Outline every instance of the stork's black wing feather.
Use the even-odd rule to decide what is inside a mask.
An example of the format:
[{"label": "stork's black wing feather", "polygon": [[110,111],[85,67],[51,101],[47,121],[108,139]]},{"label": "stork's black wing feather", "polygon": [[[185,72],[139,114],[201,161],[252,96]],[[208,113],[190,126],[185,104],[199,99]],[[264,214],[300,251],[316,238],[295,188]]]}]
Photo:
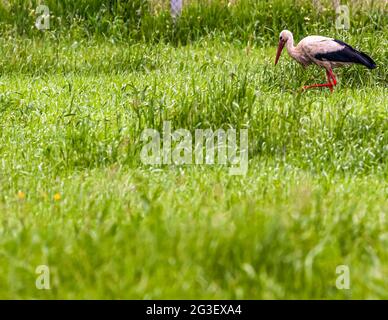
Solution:
[{"label": "stork's black wing feather", "polygon": [[319,60],[324,60],[336,62],[353,63],[361,64],[365,66],[370,69],[376,68],[376,65],[372,58],[366,54],[362,52],[358,51],[349,45],[339,40],[333,40],[344,47],[337,51],[315,54],[315,58]]}]

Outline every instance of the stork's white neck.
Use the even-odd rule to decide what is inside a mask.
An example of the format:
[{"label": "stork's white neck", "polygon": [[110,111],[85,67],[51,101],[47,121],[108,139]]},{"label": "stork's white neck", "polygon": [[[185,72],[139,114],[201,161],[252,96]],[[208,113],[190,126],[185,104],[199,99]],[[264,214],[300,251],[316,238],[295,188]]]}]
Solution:
[{"label": "stork's white neck", "polygon": [[286,48],[288,53],[291,57],[296,58],[296,53],[297,55],[296,48],[294,45],[294,41],[293,36],[291,33],[286,43]]}]

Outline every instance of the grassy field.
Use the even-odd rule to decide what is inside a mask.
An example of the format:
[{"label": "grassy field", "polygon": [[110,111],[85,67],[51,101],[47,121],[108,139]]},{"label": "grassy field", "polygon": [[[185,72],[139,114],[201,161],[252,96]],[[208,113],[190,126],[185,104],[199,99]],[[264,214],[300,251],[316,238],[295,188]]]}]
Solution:
[{"label": "grassy field", "polygon": [[[322,16],[314,16],[310,1],[259,1],[255,11],[215,2],[211,7],[189,6],[175,28],[165,12],[144,15],[144,20],[130,14],[136,6],[123,8],[118,5],[111,11],[89,5],[100,13],[97,23],[91,16],[82,15],[85,1],[67,15],[48,0],[62,19],[47,32],[34,31],[32,5],[17,1],[10,2],[21,10],[13,16],[10,7],[2,7],[0,56],[0,298],[54,299],[59,298],[112,298],[161,299],[166,298],[269,299],[318,298],[329,299],[388,298],[388,166],[388,42],[387,15],[380,9],[361,9],[352,16],[350,31],[336,31],[328,9]],[[164,120],[169,120],[174,128],[185,128],[192,132],[197,128],[232,128],[249,130],[249,167],[246,175],[231,176],[227,167],[219,165],[147,166],[140,161],[141,133],[146,127],[161,130]],[[311,33],[335,36],[371,54],[379,67],[371,71],[357,66],[337,71],[339,84],[333,94],[326,90],[300,91],[301,85],[325,81],[324,72],[314,67],[304,70],[284,54],[277,67],[273,65],[278,33],[285,27],[295,32],[296,41]],[[50,267],[50,290],[37,290],[35,283],[39,264]],[[350,290],[336,289],[336,267],[347,265],[350,272]]]}]

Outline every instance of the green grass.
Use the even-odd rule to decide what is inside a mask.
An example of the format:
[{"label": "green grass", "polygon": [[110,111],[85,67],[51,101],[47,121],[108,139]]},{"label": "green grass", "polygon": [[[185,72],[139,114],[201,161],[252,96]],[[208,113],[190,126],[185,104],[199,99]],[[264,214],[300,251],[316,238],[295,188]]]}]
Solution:
[{"label": "green grass", "polygon": [[[357,66],[337,71],[339,84],[332,95],[327,89],[300,93],[301,85],[325,81],[325,72],[313,67],[305,71],[284,54],[277,67],[273,66],[279,24],[271,31],[250,38],[249,22],[246,32],[229,34],[210,23],[208,28],[186,22],[196,30],[195,36],[179,33],[159,35],[154,29],[149,38],[139,35],[147,29],[138,28],[135,35],[124,31],[101,33],[87,17],[84,24],[75,24],[40,34],[12,30],[0,42],[0,298],[219,298],[255,299],[260,298],[322,298],[327,299],[388,298],[388,223],[388,167],[387,25],[367,24],[368,14],[363,13],[354,25],[366,27],[335,35],[371,54],[379,66],[373,72]],[[174,128],[233,128],[249,130],[249,168],[246,176],[229,176],[227,166],[144,166],[140,160],[140,134],[146,127],[161,130],[164,120],[170,120]],[[50,266],[51,290],[37,290],[35,268],[41,264]],[[350,266],[350,290],[338,290],[335,285],[338,265]],[[295,25],[286,26],[300,39],[306,31],[297,28],[305,14],[294,12],[298,19]],[[276,20],[287,14],[288,1],[283,8],[278,2]],[[237,24],[246,18],[233,13],[229,19]],[[151,18],[157,26],[163,22],[163,15]],[[332,28],[328,21],[322,28],[328,35]],[[384,16],[369,16],[374,21],[384,21]]]}]

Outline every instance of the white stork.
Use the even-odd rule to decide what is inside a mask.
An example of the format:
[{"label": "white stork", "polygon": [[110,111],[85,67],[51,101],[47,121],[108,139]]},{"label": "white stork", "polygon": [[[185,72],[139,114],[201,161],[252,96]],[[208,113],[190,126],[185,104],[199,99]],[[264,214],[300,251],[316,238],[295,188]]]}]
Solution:
[{"label": "white stork", "polygon": [[302,39],[297,46],[294,46],[293,34],[287,30],[283,30],[280,34],[278,47],[275,62],[276,66],[284,46],[286,46],[289,55],[304,67],[306,67],[311,64],[315,64],[326,69],[326,73],[328,82],[323,84],[315,84],[303,87],[304,90],[315,87],[328,87],[332,91],[337,82],[336,78],[332,70],[333,68],[356,63],[357,64],[361,64],[370,69],[376,68],[375,62],[367,54],[358,51],[342,41],[331,38],[320,36],[309,36]]}]

